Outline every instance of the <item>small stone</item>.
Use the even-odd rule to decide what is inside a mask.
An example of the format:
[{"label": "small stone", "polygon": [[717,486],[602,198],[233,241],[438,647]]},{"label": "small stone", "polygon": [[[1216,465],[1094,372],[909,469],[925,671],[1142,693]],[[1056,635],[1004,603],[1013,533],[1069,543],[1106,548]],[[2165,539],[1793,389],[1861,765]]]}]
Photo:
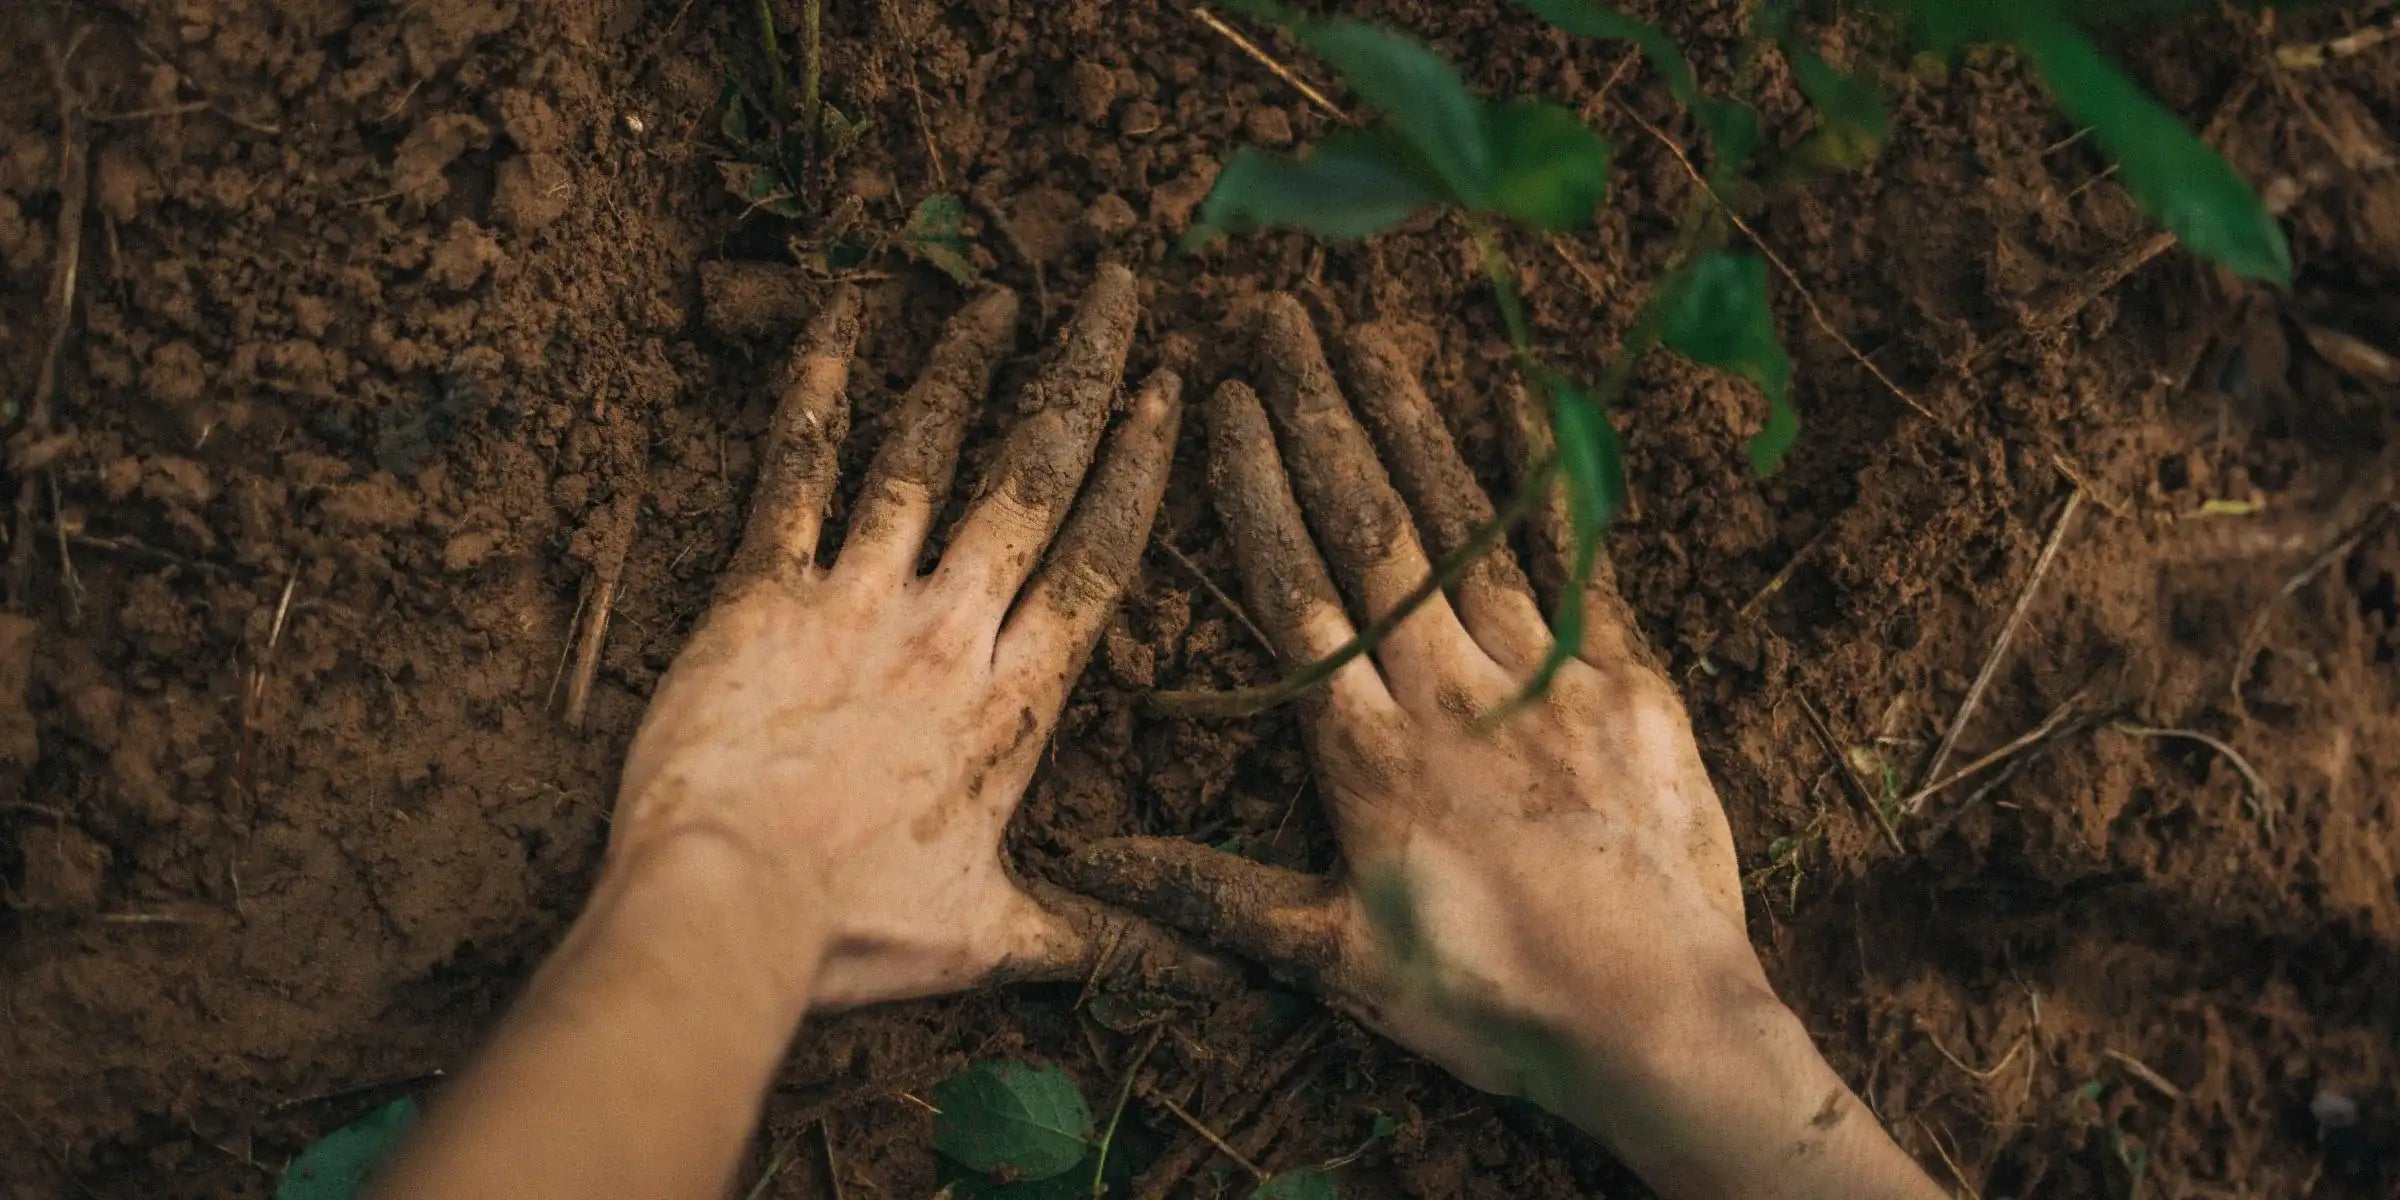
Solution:
[{"label": "small stone", "polygon": [[1073,112],[1086,123],[1098,125],[1106,121],[1116,98],[1117,86],[1114,72],[1099,64],[1080,59],[1070,68],[1068,99]]},{"label": "small stone", "polygon": [[2355,1126],[2360,1118],[2356,1102],[2339,1092],[2326,1090],[2318,1092],[2312,1099],[2310,1106],[2312,1114],[2320,1126],[2328,1130],[2348,1129]]},{"label": "small stone", "polygon": [[1279,107],[1256,107],[1249,110],[1245,118],[1245,125],[1250,137],[1261,144],[1271,146],[1286,146],[1293,140],[1293,131],[1287,110]]},{"label": "small stone", "polygon": [[1163,125],[1163,117],[1158,105],[1148,100],[1137,100],[1125,106],[1119,120],[1119,133],[1128,137],[1142,137],[1158,131]]},{"label": "small stone", "polygon": [[1137,225],[1139,218],[1131,206],[1118,194],[1112,192],[1102,194],[1087,207],[1084,216],[1085,225],[1103,241],[1112,240]]}]

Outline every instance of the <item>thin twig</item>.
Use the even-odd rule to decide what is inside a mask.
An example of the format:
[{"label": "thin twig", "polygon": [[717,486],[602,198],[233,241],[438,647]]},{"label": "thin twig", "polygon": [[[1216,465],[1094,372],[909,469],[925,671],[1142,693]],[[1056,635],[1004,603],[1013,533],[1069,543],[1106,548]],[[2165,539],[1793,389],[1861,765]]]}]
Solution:
[{"label": "thin twig", "polygon": [[2278,66],[2292,70],[2303,70],[2323,67],[2329,60],[2356,55],[2385,42],[2400,38],[2400,15],[2381,25],[2371,26],[2323,42],[2285,44],[2275,48],[2273,57]]},{"label": "thin twig", "polygon": [[[1945,765],[2023,621],[2082,501],[2082,489],[2072,488],[2031,573],[1937,749],[1920,776],[1917,802],[1934,790],[1923,784],[1937,775]],[[1916,812],[1916,803],[1911,803],[1905,811]]]},{"label": "thin twig", "polygon": [[821,1116],[817,1124],[826,1164],[827,1178],[832,1200],[845,1200],[845,1190],[841,1182],[839,1166],[829,1126]]},{"label": "thin twig", "polygon": [[2269,624],[2279,605],[2333,566],[2347,559],[2360,543],[2400,509],[2400,505],[2387,502],[2376,508],[2353,530],[2311,560],[2301,571],[2289,578],[2252,618],[2247,627],[2238,652],[2230,684],[2234,711],[2246,714],[2242,691]]},{"label": "thin twig", "polygon": [[900,18],[893,0],[880,0],[882,15],[889,26],[906,62],[905,80],[936,193],[950,192],[941,155],[935,142],[923,95],[914,44]]},{"label": "thin twig", "polygon": [[[79,28],[63,48],[51,48],[50,67],[61,120],[58,184],[61,198],[55,224],[55,257],[47,298],[51,321],[49,337],[38,366],[34,388],[25,407],[24,432],[32,443],[49,437],[52,421],[52,405],[74,316],[83,228],[90,184],[88,129],[82,103],[69,76],[69,63],[91,29]],[[14,536],[9,567],[9,606],[22,613],[29,603],[34,563],[34,540],[38,477],[22,479],[16,499]]]},{"label": "thin twig", "polygon": [[574,668],[567,685],[564,716],[570,729],[581,729],[638,518],[642,486],[621,487],[611,507],[611,543],[602,547],[589,583],[591,600],[577,644]]},{"label": "thin twig", "polygon": [[2026,1046],[2026,1038],[2022,1035],[2013,1041],[2005,1054],[1990,1067],[1981,1069],[1974,1068],[1950,1051],[1929,1031],[1925,1031],[1926,1039],[1939,1055],[1959,1070],[1987,1083],[2011,1065]]},{"label": "thin twig", "polygon": [[2240,752],[2223,740],[2212,735],[2192,729],[2151,727],[2119,722],[2111,725],[2111,729],[2124,735],[2144,738],[2185,740],[2208,747],[2224,757],[2243,777],[2247,786],[2247,805],[2254,819],[2258,820],[2269,834],[2273,833],[2273,816],[2264,807],[2270,793],[2259,773]]},{"label": "thin twig", "polygon": [[2130,1055],[2112,1048],[2103,1050],[2103,1056],[2122,1066],[2136,1078],[2173,1100],[2182,1101],[2186,1092],[2142,1061]]},{"label": "thin twig", "polygon": [[1298,76],[1237,30],[1228,25],[1206,6],[1195,6],[1192,11],[1196,18],[1215,33],[1219,34],[1293,88],[1324,112],[1345,123],[1350,119],[1344,111],[1317,89]]},{"label": "thin twig", "polygon": [[2084,693],[2079,690],[2029,731],[1944,777],[1920,788],[1899,803],[1902,811],[1913,813],[1930,797],[1965,779],[1970,778],[2041,742],[2069,723],[2069,717],[2080,708]]},{"label": "thin twig", "polygon": [[1270,657],[1279,657],[1274,644],[1243,607],[1218,585],[1192,560],[1171,542],[1162,538],[1159,544],[1168,555],[1194,577],[1208,594],[1231,613],[1251,636],[1267,651]]},{"label": "thin twig", "polygon": [[1216,1133],[1188,1112],[1163,1092],[1148,1092],[1147,1098],[1161,1105],[1216,1149],[1257,1179],[1263,1182],[1268,1175]]},{"label": "thin twig", "polygon": [[1669,152],[1695,183],[1725,214],[1732,225],[1752,243],[1800,297],[1813,322],[1887,390],[1938,429],[1956,439],[1949,425],[1894,381],[1831,322],[1812,292],[1772,247],[1710,184],[1683,149],[1654,124],[1628,107],[1626,115]]},{"label": "thin twig", "polygon": [[269,1114],[279,1114],[298,1107],[321,1102],[346,1098],[369,1092],[443,1078],[446,1074],[440,1067],[429,1070],[375,1079],[279,1101],[269,1108]]},{"label": "thin twig", "polygon": [[1981,1193],[1968,1178],[1950,1151],[1922,1117],[1914,1119],[1926,1136],[1929,1142],[1966,1193],[1967,1200],[1981,1200]]},{"label": "thin twig", "polygon": [[1904,855],[1908,852],[1884,808],[1865,788],[1843,754],[1840,743],[1833,735],[1826,721],[1805,693],[1795,694],[1814,735],[1855,798],[1872,816],[1895,852]]}]

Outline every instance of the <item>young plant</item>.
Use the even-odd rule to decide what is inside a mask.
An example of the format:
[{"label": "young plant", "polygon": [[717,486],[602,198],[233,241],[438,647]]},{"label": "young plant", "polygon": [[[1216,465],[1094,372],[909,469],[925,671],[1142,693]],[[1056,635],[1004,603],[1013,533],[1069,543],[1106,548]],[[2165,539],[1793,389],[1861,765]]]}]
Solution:
[{"label": "young plant", "polygon": [[[1818,127],[1771,164],[1759,165],[1760,117],[1749,103],[1705,95],[1681,49],[1663,31],[1592,0],[1516,0],[1521,6],[1573,35],[1631,41],[1706,132],[1713,155],[1705,195],[1685,211],[1668,264],[1595,387],[1582,387],[1535,348],[1496,224],[1556,235],[1587,227],[1605,199],[1612,148],[1567,109],[1531,100],[1477,98],[1447,61],[1406,36],[1356,20],[1300,17],[1271,0],[1241,0],[1226,7],[1282,25],[1341,76],[1379,119],[1335,132],[1294,159],[1244,146],[1228,159],[1185,246],[1223,234],[1278,227],[1346,241],[1385,232],[1428,208],[1456,213],[1477,247],[1526,387],[1549,409],[1556,454],[1525,466],[1518,490],[1491,524],[1441,561],[1410,602],[1363,630],[1349,646],[1271,686],[1217,694],[1171,693],[1158,699],[1169,711],[1223,716],[1256,710],[1301,694],[1374,645],[1407,611],[1451,582],[1564,477],[1574,556],[1552,620],[1554,645],[1523,694],[1536,696],[1582,640],[1582,598],[1603,534],[1625,503],[1618,436],[1608,415],[1642,357],[1656,345],[1751,382],[1766,399],[1766,421],[1746,447],[1752,472],[1769,475],[1796,441],[1801,421],[1791,399],[1792,365],[1775,332],[1762,257],[1730,247],[1726,217],[1754,208],[1773,190],[1866,163],[1881,149],[1889,120],[1873,86],[1837,70],[1792,36],[1788,4],[1760,5],[1736,73],[1747,80],[1763,47],[1778,48],[1818,117]],[[1934,48],[2000,38],[2018,44],[2073,118],[2089,126],[2142,208],[2194,250],[2246,276],[2288,287],[2291,262],[2281,232],[2232,169],[2115,69],[2045,0],[1891,0]]]}]

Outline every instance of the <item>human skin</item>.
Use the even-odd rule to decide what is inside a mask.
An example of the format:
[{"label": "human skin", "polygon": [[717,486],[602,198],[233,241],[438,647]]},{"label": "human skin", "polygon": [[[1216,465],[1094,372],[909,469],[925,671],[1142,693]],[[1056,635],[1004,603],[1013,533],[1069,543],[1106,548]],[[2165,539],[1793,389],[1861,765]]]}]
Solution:
[{"label": "human skin", "polygon": [[[958,457],[960,431],[1015,327],[1014,299],[990,293],[956,317],[877,457],[837,560],[816,565],[846,419],[842,386],[859,319],[855,296],[837,295],[795,352],[747,531],[716,604],[660,687],[628,756],[608,850],[587,910],[378,1185],[379,1198],[724,1195],[777,1062],[807,1013],[1024,978],[1080,977],[1097,960],[1171,964],[1203,977],[1216,965],[1147,923],[1013,874],[999,844],[1075,678],[1136,567],[1170,467],[1180,384],[1163,371],[1139,388],[1089,479],[1136,319],[1132,276],[1104,267],[933,571],[917,566]],[[1731,837],[1673,688],[1650,664],[1606,577],[1593,584],[1591,633],[1544,697],[1487,726],[1548,645],[1534,591],[1505,553],[1491,554],[1305,703],[1302,721],[1344,859],[1331,878],[1304,877],[1166,838],[1106,842],[1069,865],[1079,887],[1266,963],[1480,1088],[1528,1096],[1598,1136],[1667,1196],[1941,1196],[1828,1068],[1771,990],[1746,937]],[[1209,478],[1258,618],[1292,663],[1322,656],[1390,606],[1489,511],[1430,404],[1386,338],[1366,327],[1343,340],[1365,425],[1354,417],[1297,302],[1277,296],[1253,313],[1260,392],[1228,383],[1211,400]],[[1396,893],[1414,922],[1405,942],[1388,910]],[[1539,533],[1556,548],[1564,527],[1545,509]]]}]

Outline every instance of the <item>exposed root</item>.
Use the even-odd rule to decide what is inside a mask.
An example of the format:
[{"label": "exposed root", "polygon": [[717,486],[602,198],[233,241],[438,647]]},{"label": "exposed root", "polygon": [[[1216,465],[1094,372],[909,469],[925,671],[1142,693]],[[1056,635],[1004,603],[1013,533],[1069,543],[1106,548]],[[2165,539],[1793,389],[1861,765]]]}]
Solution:
[{"label": "exposed root", "polygon": [[[88,130],[85,109],[69,77],[69,64],[90,30],[87,26],[71,36],[64,46],[51,49],[50,62],[61,122],[58,186],[61,196],[53,244],[58,248],[46,301],[52,323],[18,439],[21,444],[36,444],[51,436],[53,398],[74,317],[84,219],[88,205],[90,179]],[[8,595],[10,607],[23,613],[30,600],[34,559],[35,508],[45,470],[28,476],[19,485],[9,566]]]},{"label": "exposed root", "polygon": [[2242,754],[2228,743],[2212,735],[2192,729],[2151,727],[2117,722],[2109,727],[2115,731],[2133,737],[2185,740],[2208,747],[2224,757],[2243,777],[2247,786],[2246,807],[2271,840],[2274,832],[2273,814],[2264,807],[2270,794],[2261,776]]}]

